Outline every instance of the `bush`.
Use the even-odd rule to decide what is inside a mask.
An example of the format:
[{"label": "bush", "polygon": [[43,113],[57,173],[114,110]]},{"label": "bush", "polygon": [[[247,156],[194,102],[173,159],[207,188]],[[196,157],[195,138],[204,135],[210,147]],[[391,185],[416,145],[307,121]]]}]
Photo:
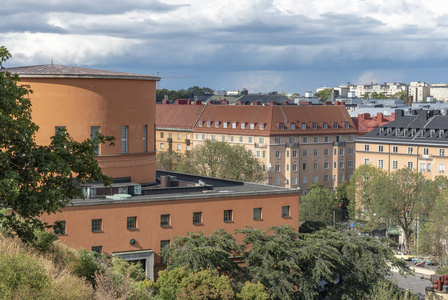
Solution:
[{"label": "bush", "polygon": [[266,290],[265,286],[259,282],[255,284],[250,282],[246,282],[243,287],[241,291],[241,293],[237,294],[237,299],[246,300],[265,300],[270,299],[270,295],[269,294]]}]

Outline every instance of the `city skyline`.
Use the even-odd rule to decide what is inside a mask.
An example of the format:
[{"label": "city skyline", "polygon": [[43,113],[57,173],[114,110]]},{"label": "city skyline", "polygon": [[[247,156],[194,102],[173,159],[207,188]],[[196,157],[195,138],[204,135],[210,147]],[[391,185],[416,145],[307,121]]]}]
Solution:
[{"label": "city skyline", "polygon": [[55,63],[60,64],[178,78],[162,78],[160,88],[179,89],[197,85],[214,89],[236,90],[246,88],[251,92],[269,92],[302,93],[327,85],[331,87],[349,82],[355,84],[421,81],[432,83],[446,82],[443,66],[448,60],[448,7],[439,5],[439,1],[364,1],[346,0],[335,2],[324,0],[311,1],[273,0],[247,1],[206,1],[202,0],[180,1],[171,0],[155,1],[66,1],[58,0],[38,4],[30,0],[4,0],[0,9],[1,22],[0,45],[6,46],[13,56],[7,63],[6,67]]}]

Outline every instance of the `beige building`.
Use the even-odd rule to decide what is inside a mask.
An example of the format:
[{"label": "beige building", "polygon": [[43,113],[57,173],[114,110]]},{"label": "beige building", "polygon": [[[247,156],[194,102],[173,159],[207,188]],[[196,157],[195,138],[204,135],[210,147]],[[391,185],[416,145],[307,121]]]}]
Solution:
[{"label": "beige building", "polygon": [[441,83],[437,84],[432,84],[430,87],[430,94],[435,100],[440,101],[447,101],[448,99],[448,84],[446,83]]},{"label": "beige building", "polygon": [[259,159],[266,176],[264,183],[292,188],[300,188],[305,195],[314,182],[320,182],[330,189],[334,188],[343,181],[348,180],[353,171],[355,164],[354,148],[357,131],[344,105],[306,106],[271,105],[267,106],[259,105],[244,106],[230,105],[208,105],[194,127],[193,146],[200,145],[205,139],[212,139],[245,146]]},{"label": "beige building", "polygon": [[426,98],[430,96],[430,86],[428,83],[419,81],[417,82],[410,82],[408,96],[412,96],[413,98],[412,102],[425,102]]},{"label": "beige building", "polygon": [[395,170],[406,167],[412,170],[416,170],[424,174],[427,179],[433,179],[439,175],[446,175],[445,168],[448,167],[448,116],[444,116],[431,111],[423,110],[413,111],[413,115],[408,115],[404,116],[401,110],[396,112],[396,120],[377,128],[357,139],[356,144],[356,166],[364,164],[370,164],[384,169],[389,173]]}]

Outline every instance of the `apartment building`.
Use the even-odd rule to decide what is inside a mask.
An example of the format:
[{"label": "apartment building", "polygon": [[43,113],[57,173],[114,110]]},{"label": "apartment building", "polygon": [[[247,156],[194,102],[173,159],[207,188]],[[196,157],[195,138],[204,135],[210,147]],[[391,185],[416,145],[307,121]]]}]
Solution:
[{"label": "apartment building", "polygon": [[355,167],[354,142],[357,135],[356,129],[344,105],[326,105],[322,106],[302,105],[298,106],[294,105],[273,105],[265,106],[261,105],[241,106],[217,105],[208,105],[193,129],[193,146],[200,145],[205,139],[212,139],[242,145],[252,152],[260,161],[266,176],[263,183],[273,185],[301,189],[305,195],[314,182],[320,182],[332,190],[340,183],[349,179]]},{"label": "apartment building", "polygon": [[430,94],[435,100],[440,101],[447,101],[448,99],[448,84],[446,83],[441,83],[437,84],[432,84],[430,87]]},{"label": "apartment building", "polygon": [[408,85],[404,83],[386,82],[384,84],[372,83],[370,84],[358,85],[347,83],[334,88],[339,92],[340,97],[347,97],[349,92],[355,92],[356,97],[362,98],[365,94],[370,95],[374,92],[378,93],[382,93],[388,97],[392,97],[394,95],[399,92],[403,92],[408,93]]},{"label": "apartment building", "polygon": [[427,179],[433,179],[439,175],[445,175],[445,167],[448,167],[448,116],[441,115],[439,111],[419,110],[412,111],[412,115],[404,115],[402,110],[397,110],[395,114],[395,120],[385,125],[381,126],[362,136],[356,140],[356,165],[369,164],[379,167],[385,170],[389,173],[395,170],[406,167],[412,170],[416,170],[424,174]]},{"label": "apartment building", "polygon": [[191,150],[192,144],[193,129],[201,114],[206,107],[198,101],[191,101],[187,99],[177,99],[174,104],[169,104],[169,101],[164,101],[160,104],[156,104],[156,147],[157,151],[174,151],[183,154]]},{"label": "apartment building", "polygon": [[408,96],[412,96],[412,102],[426,102],[427,97],[431,96],[430,95],[430,86],[428,83],[424,82],[416,81],[418,82],[410,82],[408,90]]}]

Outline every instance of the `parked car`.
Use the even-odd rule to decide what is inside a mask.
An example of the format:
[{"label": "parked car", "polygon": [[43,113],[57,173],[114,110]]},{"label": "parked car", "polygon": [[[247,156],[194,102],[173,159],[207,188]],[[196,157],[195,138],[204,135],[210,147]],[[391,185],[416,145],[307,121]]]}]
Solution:
[{"label": "parked car", "polygon": [[423,257],[425,258],[419,257],[415,257],[411,259],[414,264],[418,264],[423,262],[427,265],[432,265],[432,263],[428,257]]},{"label": "parked car", "polygon": [[401,259],[407,261],[411,261],[414,257],[415,259],[415,256],[407,254],[405,254],[401,252],[397,252],[395,255],[396,258]]}]

